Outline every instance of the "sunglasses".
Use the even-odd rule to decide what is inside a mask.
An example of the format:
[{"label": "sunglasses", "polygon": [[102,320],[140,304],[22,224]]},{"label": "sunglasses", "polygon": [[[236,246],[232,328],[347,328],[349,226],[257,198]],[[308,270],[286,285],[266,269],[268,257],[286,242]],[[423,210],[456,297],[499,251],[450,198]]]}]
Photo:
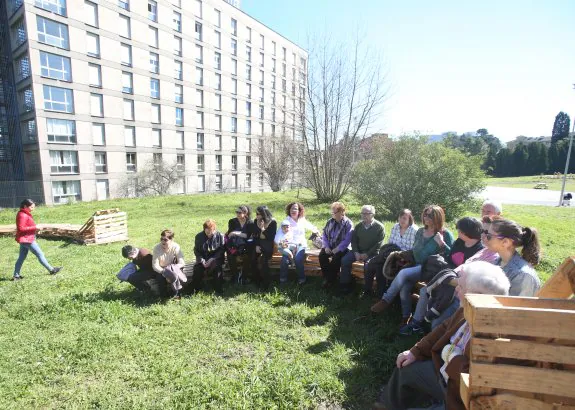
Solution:
[{"label": "sunglasses", "polygon": [[169,238],[165,237],[161,237],[161,239],[159,239],[163,242],[166,242],[170,240]]},{"label": "sunglasses", "polygon": [[489,242],[493,237],[495,237],[499,239],[503,239],[506,237],[502,235],[492,234],[490,234],[487,230],[483,230],[482,232],[483,236],[484,234],[486,238]]}]

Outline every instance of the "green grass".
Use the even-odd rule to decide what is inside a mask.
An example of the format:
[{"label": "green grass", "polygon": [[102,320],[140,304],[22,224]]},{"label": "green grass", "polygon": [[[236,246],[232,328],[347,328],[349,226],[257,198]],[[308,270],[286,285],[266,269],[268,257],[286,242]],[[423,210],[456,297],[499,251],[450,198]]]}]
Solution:
[{"label": "green grass", "polygon": [[[490,178],[486,179],[486,184],[490,186],[520,188],[528,188],[532,189],[538,182],[543,182],[548,184],[548,189],[553,190],[561,191],[562,183],[562,177],[558,177],[551,175],[535,176],[509,177],[503,178]],[[575,179],[571,178],[566,179],[565,192],[571,192],[575,191]]]},{"label": "green grass", "polygon": [[[60,275],[49,276],[31,255],[22,268],[26,279],[15,283],[9,281],[17,254],[17,245],[12,238],[0,238],[2,275],[0,285],[0,409],[57,408],[207,408],[212,409],[247,408],[368,408],[381,384],[392,371],[397,353],[411,346],[416,339],[397,336],[399,312],[396,308],[379,317],[354,320],[367,312],[372,301],[353,298],[339,299],[320,291],[317,278],[300,290],[294,286],[261,294],[252,287],[228,287],[223,298],[207,293],[173,302],[142,297],[127,284],[118,282],[114,275],[125,262],[120,256],[121,243],[86,247],[60,241],[38,240],[51,263],[66,266]],[[295,197],[296,193],[183,196],[76,204],[49,208],[40,206],[35,213],[36,222],[82,223],[97,209],[117,206],[129,213],[130,243],[150,248],[156,243],[163,228],[173,227],[186,256],[191,256],[193,237],[207,217],[214,217],[223,231],[237,204],[268,204],[278,219],[283,217],[283,206]],[[573,249],[575,209],[505,205],[505,214],[523,224],[539,227],[545,256],[537,272],[545,279]],[[299,198],[307,207],[309,219],[320,227],[328,217],[329,206],[315,202],[309,193],[302,193]],[[13,223],[14,210],[2,210],[0,214],[0,224]],[[350,218],[359,220],[359,204],[350,202]],[[388,232],[393,222],[386,221]]]}]

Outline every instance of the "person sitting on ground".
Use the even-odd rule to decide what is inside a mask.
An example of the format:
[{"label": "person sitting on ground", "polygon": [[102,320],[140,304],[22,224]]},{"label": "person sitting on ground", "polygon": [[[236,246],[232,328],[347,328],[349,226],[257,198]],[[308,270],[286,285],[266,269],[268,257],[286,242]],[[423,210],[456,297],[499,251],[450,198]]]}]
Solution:
[{"label": "person sitting on ground", "polygon": [[[240,205],[236,210],[236,217],[228,220],[228,229],[225,235],[227,238],[227,257],[228,263],[232,277],[232,281],[240,283],[246,282],[251,275],[251,262],[249,256],[252,250],[253,241],[252,237],[255,231],[255,227],[254,223],[251,219],[251,210],[249,206],[245,205]],[[241,275],[238,269],[238,257],[241,257]]]},{"label": "person sitting on ground", "polygon": [[[445,408],[452,410],[465,410],[460,394],[459,385],[461,373],[469,372],[469,356],[471,333],[469,325],[465,320],[463,308],[459,308],[452,317],[445,321],[417,343],[410,349],[399,354],[396,361],[396,366],[387,384],[383,389],[379,398],[372,408],[376,409],[399,410],[411,408],[431,400],[435,403],[445,402]],[[466,293],[501,295],[508,295],[510,283],[501,268],[488,262],[478,261],[464,265],[457,280],[456,296],[461,301]]]},{"label": "person sitting on ground", "polygon": [[[364,274],[371,259],[377,255],[384,242],[385,234],[385,227],[381,222],[375,219],[375,207],[371,205],[363,205],[361,212],[361,222],[354,227],[351,238],[351,252],[347,252],[343,257],[341,261],[340,288],[340,294],[345,295],[350,294],[353,290],[352,264],[356,261],[364,262]],[[369,279],[365,277],[365,285],[366,289],[371,289],[373,282],[373,278],[371,278],[371,283],[368,283]]]},{"label": "person sitting on ground", "polygon": [[214,220],[208,218],[203,225],[203,231],[199,232],[195,237],[194,246],[194,252],[196,260],[193,270],[193,276],[191,282],[191,286],[194,292],[201,290],[203,286],[204,273],[212,273],[214,277],[214,289],[217,294],[223,294],[223,267],[225,255],[224,250],[224,236],[218,231]]},{"label": "person sitting on ground", "polygon": [[291,231],[290,222],[287,220],[283,220],[280,226],[281,232],[276,233],[275,240],[278,250],[278,252],[282,254],[282,256],[287,256],[289,259],[289,265],[293,264],[294,260],[294,254],[297,254],[298,248],[298,244],[294,242],[293,233]]},{"label": "person sitting on ground", "polygon": [[[505,219],[493,219],[488,229],[484,234],[486,241],[486,245],[490,250],[499,254],[500,258],[498,264],[503,270],[511,283],[511,287],[509,291],[509,296],[535,296],[541,285],[540,280],[534,268],[540,261],[540,249],[538,235],[536,228],[522,227],[513,221]],[[521,247],[521,256],[516,250]]]},{"label": "person sitting on ground", "polygon": [[33,218],[32,213],[36,207],[35,202],[31,199],[26,199],[21,202],[19,211],[16,216],[16,232],[15,239],[19,244],[19,255],[14,268],[12,280],[16,281],[24,278],[20,273],[23,264],[27,256],[30,250],[50,275],[54,275],[60,271],[63,267],[52,267],[47,260],[36,240],[36,232],[37,228]]},{"label": "person sitting on ground", "polygon": [[162,289],[164,289],[166,282],[164,277],[155,272],[152,265],[153,257],[149,250],[145,248],[137,248],[131,245],[125,245],[121,251],[123,257],[131,261],[136,267],[136,271],[127,277],[126,281],[131,284],[137,289],[142,292],[150,291],[151,289],[147,281],[153,279],[159,282]]},{"label": "person sitting on ground", "polygon": [[318,257],[323,278],[322,288],[326,289],[332,286],[335,282],[341,267],[341,261],[351,248],[351,239],[353,231],[353,225],[351,220],[345,215],[346,209],[343,203],[339,202],[335,202],[331,204],[331,213],[332,217],[328,220],[323,230],[322,241],[322,247]]},{"label": "person sitting on ground", "polygon": [[173,293],[173,298],[177,299],[181,296],[179,293],[182,287],[182,282],[186,282],[187,279],[182,270],[185,265],[184,256],[181,250],[180,245],[173,241],[175,234],[171,229],[166,229],[161,232],[161,242],[154,247],[152,254],[152,267],[155,272],[163,276],[171,285]]},{"label": "person sitting on ground", "polygon": [[454,240],[452,234],[445,226],[445,214],[442,208],[436,205],[430,205],[423,210],[422,215],[422,222],[424,226],[417,231],[413,249],[413,254],[416,266],[401,269],[380,301],[373,305],[370,310],[374,313],[380,313],[387,309],[395,297],[399,294],[401,302],[402,318],[401,326],[407,324],[411,315],[412,302],[411,297],[411,292],[414,285],[421,278],[422,264],[430,255],[441,254],[445,259],[449,257]]},{"label": "person sitting on ground", "polygon": [[[296,202],[292,202],[286,206],[286,219],[290,224],[290,229],[293,235],[293,242],[296,243],[298,248],[294,258],[299,285],[303,285],[306,281],[305,273],[304,269],[305,253],[307,246],[307,241],[305,233],[306,229],[310,230],[317,235],[320,231],[305,218],[305,209],[302,203]],[[288,280],[288,269],[289,257],[283,254],[280,266],[280,284],[285,284]],[[281,228],[276,233],[276,237],[282,234]]]},{"label": "person sitting on ground", "polygon": [[[254,239],[254,247],[252,253],[252,268],[254,271],[254,279],[256,283],[262,290],[266,290],[269,286],[270,280],[270,271],[269,262],[272,257],[274,249],[274,240],[277,230],[277,223],[268,207],[264,205],[256,208],[256,213]],[[257,262],[261,259],[261,265]]]},{"label": "person sitting on ground", "polygon": [[488,199],[483,202],[481,209],[481,217],[488,216],[500,216],[502,213],[503,209],[501,203],[497,201],[491,200]]},{"label": "person sitting on ground", "polygon": [[[466,217],[459,220],[456,225],[458,232],[458,238],[454,243],[448,262],[449,266],[454,269],[455,273],[459,272],[465,264],[475,261],[486,261],[490,263],[495,264],[498,257],[497,254],[485,248],[482,242],[482,233],[484,229],[488,229],[488,224],[482,224],[477,218]],[[400,328],[399,333],[402,335],[421,334],[424,330],[425,315],[427,310],[429,298],[426,285],[420,289],[420,296],[413,316],[409,322]],[[431,322],[431,328],[433,329],[453,314],[459,306],[459,302],[456,297],[450,306],[442,312],[439,312],[439,316]]]}]

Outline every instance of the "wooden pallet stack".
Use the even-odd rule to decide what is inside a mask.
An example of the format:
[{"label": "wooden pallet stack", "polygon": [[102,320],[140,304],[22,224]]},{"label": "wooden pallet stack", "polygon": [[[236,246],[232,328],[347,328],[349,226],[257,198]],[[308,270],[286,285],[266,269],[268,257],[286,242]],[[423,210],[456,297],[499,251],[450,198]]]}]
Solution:
[{"label": "wooden pallet stack", "polygon": [[81,241],[87,245],[108,243],[128,240],[128,231],[127,216],[126,212],[122,212],[117,208],[104,210],[96,211],[78,231],[79,236]]},{"label": "wooden pallet stack", "polygon": [[[469,410],[489,409],[575,409],[575,300],[492,296],[488,295],[467,295],[464,303],[465,317],[471,328],[470,371],[461,378],[461,397]],[[575,259],[569,258],[552,278],[575,276]],[[571,296],[575,286],[575,280],[562,289],[561,294]]]}]

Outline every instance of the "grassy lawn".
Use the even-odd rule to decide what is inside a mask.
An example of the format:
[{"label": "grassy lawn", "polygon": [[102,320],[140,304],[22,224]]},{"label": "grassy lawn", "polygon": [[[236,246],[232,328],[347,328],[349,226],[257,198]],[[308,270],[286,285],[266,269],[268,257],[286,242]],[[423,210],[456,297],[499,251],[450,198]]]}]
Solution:
[{"label": "grassy lawn", "polygon": [[[17,245],[12,238],[0,238],[2,271],[0,288],[0,409],[57,408],[211,408],[368,408],[380,387],[392,370],[397,353],[411,346],[416,339],[398,337],[399,309],[394,309],[379,317],[354,320],[367,312],[372,301],[359,299],[356,295],[342,300],[319,290],[319,280],[315,279],[301,289],[294,286],[259,294],[252,286],[228,286],[222,298],[206,293],[173,303],[140,296],[130,285],[118,282],[114,275],[125,262],[120,255],[121,243],[87,247],[59,241],[39,240],[40,244],[52,264],[66,266],[60,275],[49,276],[31,255],[24,265],[25,280],[15,283],[9,281],[17,254]],[[185,196],[75,204],[51,208],[39,207],[35,214],[36,222],[83,223],[97,208],[118,207],[129,213],[130,243],[152,248],[163,228],[173,227],[186,256],[192,256],[192,239],[208,216],[215,219],[223,231],[237,204],[268,204],[278,219],[283,218],[283,207],[296,196],[296,192],[281,193]],[[522,224],[539,228],[545,257],[538,270],[543,279],[547,278],[569,253],[574,254],[573,246],[575,209],[505,205],[506,215]],[[330,214],[328,206],[315,202],[309,193],[302,193],[299,198],[307,207],[309,220],[321,227]],[[13,223],[15,210],[2,210],[0,214],[0,224]],[[351,203],[349,216],[355,221],[359,220],[359,204]],[[393,223],[387,220],[386,228],[388,233]]]},{"label": "grassy lawn", "polygon": [[[562,177],[556,177],[552,175],[537,175],[535,176],[509,177],[503,178],[490,178],[486,179],[486,184],[490,186],[518,188],[527,188],[532,189],[538,182],[548,183],[548,189],[553,190],[561,191],[562,181]],[[575,178],[569,178],[566,180],[565,191],[568,192],[575,192]]]}]

